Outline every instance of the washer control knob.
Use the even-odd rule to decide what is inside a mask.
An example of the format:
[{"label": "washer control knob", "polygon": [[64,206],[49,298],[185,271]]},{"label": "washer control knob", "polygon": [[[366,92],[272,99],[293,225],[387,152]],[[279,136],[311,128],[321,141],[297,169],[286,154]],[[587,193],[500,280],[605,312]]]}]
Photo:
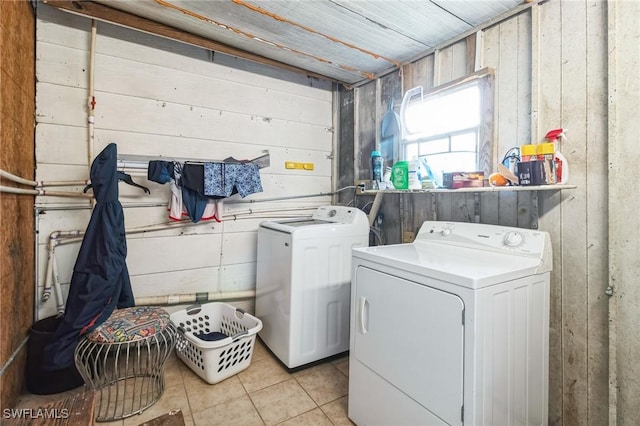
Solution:
[{"label": "washer control knob", "polygon": [[442,236],[446,236],[445,237],[451,234],[451,232],[452,232],[450,228],[443,228],[441,232]]},{"label": "washer control knob", "polygon": [[335,209],[333,209],[329,211],[328,214],[329,217],[333,217],[336,216],[337,212]]},{"label": "washer control knob", "polygon": [[522,244],[524,240],[523,236],[519,232],[513,231],[509,231],[504,237],[503,241],[506,246],[511,247],[516,247]]}]

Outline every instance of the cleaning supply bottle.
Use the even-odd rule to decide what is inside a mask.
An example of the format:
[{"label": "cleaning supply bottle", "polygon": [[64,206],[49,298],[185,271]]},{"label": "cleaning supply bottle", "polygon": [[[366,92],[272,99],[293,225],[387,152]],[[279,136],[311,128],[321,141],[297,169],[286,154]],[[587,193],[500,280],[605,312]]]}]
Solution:
[{"label": "cleaning supply bottle", "polygon": [[569,178],[569,168],[568,163],[566,159],[561,152],[557,151],[555,153],[556,179],[556,184],[566,184]]},{"label": "cleaning supply bottle", "polygon": [[516,146],[509,149],[505,154],[502,161],[502,165],[506,167],[513,175],[517,174],[517,164],[520,160],[520,146]]},{"label": "cleaning supply bottle", "polygon": [[435,180],[433,173],[426,159],[424,158],[419,158],[420,166],[420,173],[421,185],[422,189],[431,189],[436,187]]},{"label": "cleaning supply bottle", "polygon": [[409,161],[408,170],[408,189],[422,189],[422,187],[420,179],[420,175],[418,165],[418,160],[414,159]]},{"label": "cleaning supply bottle", "polygon": [[[569,176],[569,166],[567,160],[557,148],[556,145],[554,155],[555,177],[555,183],[560,184],[566,184]],[[545,139],[550,143],[557,144],[558,139],[564,139],[565,143],[567,141],[565,133],[566,133],[566,129],[561,128],[551,130],[545,135]]]},{"label": "cleaning supply bottle", "polygon": [[384,189],[393,189],[393,186],[391,180],[391,173],[392,167],[386,165],[385,170],[385,171],[383,175],[383,179]]},{"label": "cleaning supply bottle", "polygon": [[393,165],[391,173],[391,181],[394,188],[400,190],[404,190],[409,189],[409,161],[398,161]]},{"label": "cleaning supply bottle", "polygon": [[380,189],[380,184],[383,180],[384,160],[380,152],[374,149],[371,154],[372,185],[373,189]]}]

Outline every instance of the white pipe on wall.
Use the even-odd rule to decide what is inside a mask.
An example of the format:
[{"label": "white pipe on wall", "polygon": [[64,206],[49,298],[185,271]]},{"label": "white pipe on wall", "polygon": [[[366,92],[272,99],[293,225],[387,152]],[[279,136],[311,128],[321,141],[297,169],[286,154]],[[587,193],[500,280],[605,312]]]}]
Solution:
[{"label": "white pipe on wall", "polygon": [[11,193],[19,194],[32,195],[39,195],[39,191],[34,189],[26,189],[3,186],[0,186],[0,192]]},{"label": "white pipe on wall", "polygon": [[89,198],[93,198],[92,194],[88,194],[77,192],[55,191],[50,191],[42,189],[27,189],[11,187],[4,186],[0,186],[0,192],[19,194],[27,195],[46,196],[68,197]]},{"label": "white pipe on wall", "polygon": [[[49,237],[48,250],[48,261],[46,266],[44,287],[41,300],[43,303],[49,300],[52,291],[55,293],[58,312],[61,315],[64,311],[65,302],[63,299],[55,255],[55,248],[59,245],[81,242],[83,238],[84,232],[79,230],[69,231],[58,231],[51,232]],[[231,214],[224,215],[222,219],[232,219],[234,220],[256,218],[281,217],[284,215],[273,216],[273,212],[284,211],[300,211],[314,209],[316,207],[296,207],[294,208],[283,208],[265,209],[261,211],[256,211],[251,209],[235,212]],[[181,222],[171,222],[130,229],[125,231],[126,234],[134,234],[171,229],[204,224],[211,224],[210,220],[196,223],[188,221]],[[194,300],[189,299],[184,302],[190,302]],[[170,296],[168,296],[156,296],[162,298]]]},{"label": "white pipe on wall", "polygon": [[58,231],[53,231],[50,235],[49,239],[68,238],[79,237],[83,236],[85,232],[83,231],[78,230],[68,231],[64,231],[56,230]]},{"label": "white pipe on wall", "polygon": [[4,170],[0,169],[0,177],[2,177],[13,182],[39,188],[39,187],[52,186],[67,186],[86,185],[91,182],[88,180],[64,181],[34,181],[26,179],[8,172]]},{"label": "white pipe on wall", "polygon": [[53,279],[54,289],[56,293],[56,304],[58,316],[64,314],[66,304],[63,296],[59,278],[58,265],[55,257],[53,257],[52,266]]},{"label": "white pipe on wall", "polygon": [[59,191],[52,191],[40,189],[38,191],[40,196],[53,196],[64,197],[81,198],[94,199],[92,194],[77,192]]},{"label": "white pipe on wall", "polygon": [[[82,241],[83,231],[55,231],[50,234],[48,247],[49,251],[46,269],[44,286],[41,299],[43,303],[49,299],[52,291],[54,291],[59,315],[64,312],[64,304],[55,255],[55,247],[62,244],[67,244]],[[301,207],[287,208],[282,207],[271,209],[263,209],[256,211],[252,209],[230,212],[221,217],[226,220],[234,219],[282,217],[283,215],[273,216],[274,212],[295,211],[301,211],[315,209],[315,207]],[[133,234],[171,229],[210,223],[206,222],[193,223],[188,221],[151,225],[128,230],[125,234]],[[14,192],[35,195],[58,195],[92,197],[90,194],[47,191],[41,189],[27,190],[8,187],[0,187],[0,191],[5,188],[7,192]],[[333,193],[323,193],[299,196],[278,197],[265,200],[252,200],[253,202],[260,201],[272,201],[330,195],[355,187],[351,186],[339,189]],[[38,185],[36,181],[28,181],[14,175],[8,174],[13,178],[17,179],[29,184]]]},{"label": "white pipe on wall", "polygon": [[135,302],[136,306],[147,305],[157,306],[164,305],[170,305],[191,303],[198,302],[207,302],[225,300],[247,299],[254,298],[256,293],[255,290],[244,290],[246,291],[224,292],[209,292],[185,294],[154,296],[135,298]]},{"label": "white pipe on wall", "polygon": [[75,181],[39,181],[35,182],[37,183],[36,187],[55,186],[76,186],[80,185],[81,186],[90,184],[90,180],[77,180]]},{"label": "white pipe on wall", "polygon": [[64,302],[61,291],[58,271],[55,259],[55,247],[60,244],[65,244],[82,241],[83,232],[78,230],[74,231],[61,231],[54,231],[49,235],[48,248],[48,258],[45,273],[45,279],[41,302],[46,302],[50,297],[52,289],[55,289],[57,307],[58,306],[59,313],[61,308],[64,309]]},{"label": "white pipe on wall", "polygon": [[41,296],[41,300],[43,303],[49,300],[51,294],[51,290],[53,285],[53,280],[52,276],[54,255],[54,251],[52,247],[52,241],[50,240],[49,242],[47,262],[45,271],[44,284],[43,292]]},{"label": "white pipe on wall", "polygon": [[[91,182],[88,180],[66,181],[34,181],[26,179],[8,172],[4,170],[0,169],[0,177],[4,178],[13,182],[34,187],[39,188],[47,186],[67,186],[86,185]],[[10,191],[3,191],[6,192],[12,192]]]},{"label": "white pipe on wall", "polygon": [[94,18],[91,22],[91,34],[89,55],[88,92],[87,108],[88,116],[87,118],[88,122],[88,139],[87,143],[88,167],[90,173],[91,166],[93,159],[94,137],[94,123],[95,119],[94,115],[96,102],[95,101],[95,53],[97,33],[97,22]]},{"label": "white pipe on wall", "polygon": [[[60,239],[50,236],[48,248],[49,248],[48,259],[45,274],[45,282],[42,297],[42,302],[46,302],[50,297],[52,289],[55,293],[58,310],[60,314],[61,306],[63,312],[65,303],[63,299],[62,294],[57,265],[55,258],[55,248],[59,245],[68,244],[76,242],[81,242],[83,238],[77,236]],[[79,231],[70,231],[69,234],[84,235]],[[55,231],[52,235],[60,232],[62,231]]]},{"label": "white pipe on wall", "polygon": [[26,185],[33,186],[37,186],[37,182],[35,181],[28,180],[10,173],[6,171],[0,169],[0,176],[14,182]]},{"label": "white pipe on wall", "polygon": [[325,196],[332,196],[337,194],[345,190],[351,189],[355,189],[357,186],[348,186],[335,190],[337,191],[326,193],[309,194],[299,195],[295,195],[279,197],[275,197],[262,199],[251,199],[233,200],[232,202],[235,204],[258,203],[263,202],[276,201],[306,198]]}]

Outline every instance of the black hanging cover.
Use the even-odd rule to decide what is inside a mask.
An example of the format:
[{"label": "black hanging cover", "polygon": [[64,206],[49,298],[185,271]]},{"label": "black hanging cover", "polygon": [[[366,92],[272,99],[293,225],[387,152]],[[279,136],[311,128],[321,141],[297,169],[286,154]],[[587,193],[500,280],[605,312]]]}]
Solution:
[{"label": "black hanging cover", "polygon": [[135,303],[125,259],[127,252],[123,210],[118,198],[117,145],[112,143],[107,146],[94,160],[91,167],[90,176],[96,202],[74,267],[64,317],[54,334],[51,343],[45,347],[43,369],[56,370],[70,367],[74,362],[74,351],[81,337],[101,324],[109,317],[115,308],[132,307]]}]

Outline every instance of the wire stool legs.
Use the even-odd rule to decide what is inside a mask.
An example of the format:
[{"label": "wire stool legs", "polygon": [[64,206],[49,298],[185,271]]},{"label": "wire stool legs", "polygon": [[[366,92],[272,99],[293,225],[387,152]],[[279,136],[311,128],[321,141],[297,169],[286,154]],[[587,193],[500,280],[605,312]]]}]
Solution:
[{"label": "wire stool legs", "polygon": [[111,421],[125,418],[141,413],[159,400],[164,390],[164,365],[175,345],[176,335],[175,325],[169,323],[165,328],[144,339],[121,342],[97,342],[84,337],[75,350],[75,363],[88,388],[96,391],[96,421]]}]

